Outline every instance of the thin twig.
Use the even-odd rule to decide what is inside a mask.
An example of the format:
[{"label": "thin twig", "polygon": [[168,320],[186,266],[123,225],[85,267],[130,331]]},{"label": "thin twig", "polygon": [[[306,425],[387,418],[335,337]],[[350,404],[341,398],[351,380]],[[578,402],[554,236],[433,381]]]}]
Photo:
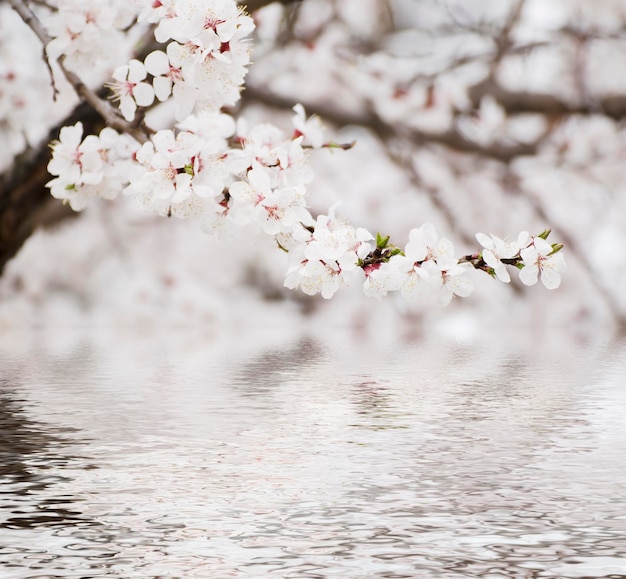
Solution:
[{"label": "thin twig", "polygon": [[10,5],[20,16],[27,26],[29,26],[41,41],[43,46],[42,51],[42,57],[48,71],[53,91],[53,100],[55,100],[59,92],[57,88],[52,68],[46,52],[46,47],[51,38],[43,28],[35,14],[29,7],[14,0],[9,0]]},{"label": "thin twig", "polygon": [[[122,118],[117,111],[109,102],[102,99],[93,91],[86,86],[79,76],[64,65],[64,54],[56,60],[65,77],[72,86],[81,99],[88,103],[105,121],[108,126],[133,137],[140,143],[145,143],[148,139],[145,131],[133,126]],[[47,45],[53,40],[30,7],[20,0],[8,0],[11,6],[38,37],[44,46],[44,58],[52,75],[51,67],[46,52]]]},{"label": "thin twig", "polygon": [[250,13],[260,9],[270,4],[279,3],[285,5],[292,4],[297,2],[301,2],[304,0],[239,0],[239,4],[242,4],[246,9]]}]

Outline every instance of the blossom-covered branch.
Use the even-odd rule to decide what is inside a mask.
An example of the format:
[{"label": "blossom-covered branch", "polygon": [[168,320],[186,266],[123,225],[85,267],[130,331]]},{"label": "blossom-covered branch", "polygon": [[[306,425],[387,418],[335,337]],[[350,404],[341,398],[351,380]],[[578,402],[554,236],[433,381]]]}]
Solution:
[{"label": "blossom-covered branch", "polygon": [[[64,54],[75,55],[70,64],[79,71],[90,50],[83,37],[87,29],[103,35],[108,21],[124,22],[131,18],[153,27],[155,39],[163,48],[115,68],[109,86],[122,114],[102,114],[108,125],[98,135],[85,133],[81,122],[62,128],[47,169],[56,177],[47,184],[52,195],[80,211],[95,197],[112,199],[123,193],[142,207],[161,216],[195,220],[207,231],[226,239],[240,226],[253,223],[276,240],[277,246],[288,253],[288,267],[284,286],[329,298],[340,288],[360,280],[367,295],[379,298],[395,290],[408,300],[433,298],[445,306],[454,296],[467,297],[474,288],[468,271],[477,268],[502,281],[511,281],[506,266],[519,268],[521,282],[532,286],[539,277],[550,290],[558,287],[565,264],[558,244],[547,243],[548,231],[534,237],[522,232],[514,243],[480,234],[476,237],[484,249],[466,257],[455,257],[453,245],[429,224],[413,229],[404,249],[390,244],[390,237],[376,235],[337,216],[335,206],[326,214],[314,216],[308,208],[308,186],[314,178],[309,159],[314,150],[351,147],[329,141],[317,116],[307,118],[303,106],[295,105],[292,130],[287,133],[268,123],[249,126],[243,118],[235,119],[223,110],[238,103],[249,61],[254,21],[231,0],[213,0],[202,4],[180,0],[157,2],[139,1],[133,15],[122,3],[109,6],[107,13],[64,0],[50,22],[58,36],[42,38],[53,54],[63,46]],[[175,129],[140,130],[134,125],[155,102],[171,103],[176,123]]]}]

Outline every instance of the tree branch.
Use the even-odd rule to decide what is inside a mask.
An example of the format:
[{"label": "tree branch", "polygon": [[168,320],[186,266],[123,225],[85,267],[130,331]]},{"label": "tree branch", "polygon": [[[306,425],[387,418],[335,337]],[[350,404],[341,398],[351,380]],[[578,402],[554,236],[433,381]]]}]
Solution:
[{"label": "tree branch", "polygon": [[[508,144],[496,143],[492,145],[482,145],[465,137],[459,132],[453,129],[442,132],[432,132],[420,130],[402,125],[392,125],[383,120],[373,111],[364,112],[343,110],[336,107],[318,103],[300,101],[308,113],[315,114],[340,127],[352,125],[368,128],[383,140],[393,137],[399,137],[407,140],[417,145],[434,144],[445,146],[456,151],[479,155],[507,163],[520,156],[536,154],[538,143],[524,144]],[[285,97],[248,83],[246,89],[242,95],[243,101],[257,102],[271,108],[282,110],[290,110],[297,100],[293,98]]]},{"label": "tree branch", "polygon": [[254,12],[268,5],[275,3],[279,3],[285,5],[294,4],[298,2],[302,2],[304,0],[243,0],[239,0],[239,3],[243,5],[249,13]]},{"label": "tree branch", "polygon": [[526,91],[511,91],[501,87],[494,79],[488,78],[468,89],[468,93],[473,107],[478,107],[482,98],[487,95],[492,96],[505,110],[508,114],[537,113],[547,116],[558,117],[569,115],[582,115],[601,114],[621,122],[626,117],[626,97],[622,95],[607,96],[594,99],[592,103],[568,103],[551,94],[543,93],[534,93]]},{"label": "tree branch", "polygon": [[11,170],[0,176],[0,274],[8,260],[14,256],[26,240],[38,226],[50,223],[75,213],[65,209],[61,202],[51,197],[46,184],[51,178],[46,168],[51,157],[51,151],[47,143],[58,138],[60,130],[63,126],[74,124],[81,121],[87,134],[97,134],[105,125],[104,121],[92,107],[84,103],[76,108],[69,117],[63,120],[51,130],[48,136],[40,146],[35,149],[28,149],[14,160]]},{"label": "tree branch", "polygon": [[[114,129],[129,134],[139,142],[144,144],[148,139],[145,128],[138,128],[121,117],[117,110],[106,100],[102,99],[93,91],[86,86],[78,75],[64,66],[64,55],[56,60],[62,72],[77,94],[97,112],[105,121],[108,126]],[[44,59],[51,69],[46,53],[46,48],[53,39],[44,28],[34,12],[22,0],[8,0],[11,6],[38,37],[44,46]]]}]

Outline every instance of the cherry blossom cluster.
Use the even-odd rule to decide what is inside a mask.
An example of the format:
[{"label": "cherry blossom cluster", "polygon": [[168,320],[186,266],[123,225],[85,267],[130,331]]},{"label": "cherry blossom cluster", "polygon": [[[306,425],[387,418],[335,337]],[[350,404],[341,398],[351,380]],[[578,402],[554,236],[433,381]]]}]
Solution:
[{"label": "cherry blossom cluster", "polygon": [[506,265],[519,269],[521,283],[534,286],[540,278],[546,288],[555,289],[560,285],[561,275],[566,266],[561,250],[563,245],[547,243],[548,229],[536,237],[522,231],[515,242],[507,242],[495,236],[478,233],[476,237],[483,247],[481,252],[458,259],[454,257],[454,249],[451,240],[438,236],[432,223],[412,230],[404,250],[390,244],[388,236],[377,235],[376,239],[365,229],[355,228],[345,221],[336,218],[331,210],[330,216],[319,216],[314,227],[302,227],[295,230],[289,242],[281,241],[289,251],[291,263],[285,283],[288,288],[300,288],[305,294],[319,294],[328,299],[341,287],[349,285],[355,279],[362,281],[365,295],[379,299],[393,291],[398,291],[408,301],[432,300],[443,306],[449,304],[453,296],[466,297],[472,294],[474,287],[468,271],[479,269],[506,283],[511,281]]},{"label": "cherry blossom cluster", "polygon": [[297,107],[293,120],[294,128],[290,136],[273,125],[263,124],[248,129],[243,121],[237,125],[232,117],[223,113],[207,111],[187,118],[178,131],[164,130],[158,132],[135,153],[136,170],[131,172],[130,183],[124,190],[125,194],[132,196],[143,206],[163,216],[200,219],[205,230],[227,237],[237,225],[256,224],[265,232],[271,235],[290,232],[299,224],[310,224],[314,222],[306,206],[306,185],[313,180],[313,173],[308,161],[308,148],[321,141],[320,129],[315,118],[307,121],[302,107]]},{"label": "cherry blossom cluster", "polygon": [[447,305],[454,295],[467,298],[473,291],[473,283],[466,273],[473,267],[466,263],[460,263],[454,256],[453,242],[445,238],[439,238],[432,224],[426,224],[419,228],[411,230],[408,242],[403,252],[393,247],[389,248],[389,238],[378,238],[377,243],[378,254],[366,259],[364,266],[367,277],[364,288],[367,295],[379,298],[389,291],[399,291],[406,300],[415,300],[436,295],[439,304]]},{"label": "cherry blossom cluster", "polygon": [[57,177],[47,183],[53,197],[68,203],[73,210],[80,211],[86,207],[90,199],[98,197],[106,199],[114,199],[127,182],[129,176],[133,171],[135,166],[130,157],[139,145],[129,136],[120,134],[108,127],[103,129],[98,136],[89,135],[82,140],[83,130],[82,122],[75,125],[61,128],[59,140],[52,144],[54,153],[47,170]]},{"label": "cherry blossom cluster", "polygon": [[[120,103],[120,108],[125,119],[132,122],[137,106],[144,107],[150,106],[156,97],[161,103],[173,96],[176,120],[182,121],[195,110],[218,110],[224,106],[234,105],[239,99],[241,89],[250,59],[250,45],[248,37],[254,28],[254,22],[231,0],[214,0],[210,2],[200,2],[189,0],[170,0],[145,3],[138,19],[156,24],[155,39],[160,43],[167,43],[165,50],[156,50],[149,54],[143,63],[133,58],[129,64],[117,68],[113,74],[114,82],[110,85]],[[152,78],[151,82],[145,81],[149,73]]]},{"label": "cherry blossom cluster", "polygon": [[78,72],[85,73],[96,67],[100,69],[109,65],[121,56],[116,48],[124,45],[124,30],[128,28],[137,16],[137,7],[127,0],[114,0],[100,3],[88,2],[81,0],[57,0],[55,8],[44,20],[48,34],[53,38],[46,48],[49,58],[55,60],[63,56],[65,65]]},{"label": "cherry blossom cluster", "polygon": [[319,293],[326,299],[331,298],[340,287],[349,285],[354,277],[362,273],[362,262],[371,252],[373,248],[369,242],[374,238],[366,229],[354,227],[344,220],[337,218],[334,214],[334,208],[330,209],[329,215],[320,215],[314,224],[308,227],[303,222],[294,230],[290,238],[281,239],[281,246],[289,252],[290,264],[285,281],[285,286],[291,289],[300,288],[305,294],[314,295]]},{"label": "cherry blossom cluster", "polygon": [[173,216],[181,218],[202,217],[223,212],[224,206],[220,204],[226,184],[230,181],[228,138],[232,136],[235,123],[231,116],[209,112],[187,120],[187,127],[194,126],[195,131],[187,130],[175,132],[171,130],[160,130],[136,152],[137,171],[133,173],[125,193],[134,197],[144,207],[162,216]]},{"label": "cherry blossom cluster", "polygon": [[[365,294],[379,299],[390,292],[399,292],[406,300],[432,299],[445,306],[454,296],[467,297],[474,291],[469,271],[477,268],[506,283],[511,280],[507,267],[518,268],[522,284],[533,285],[540,279],[548,289],[557,288],[565,265],[560,245],[547,243],[548,231],[534,237],[523,231],[514,242],[478,233],[481,252],[457,258],[451,240],[440,238],[430,223],[412,230],[404,249],[391,244],[389,236],[374,235],[335,215],[335,206],[325,215],[312,216],[307,203],[307,188],[314,176],[308,159],[312,149],[350,147],[326,141],[319,118],[308,118],[300,105],[296,105],[290,133],[268,123],[248,127],[244,119],[236,120],[221,109],[238,101],[249,61],[250,45],[248,38],[254,27],[252,19],[243,13],[234,0],[146,0],[138,3],[137,20],[154,25],[155,39],[166,47],[149,53],[143,62],[135,58],[114,70],[110,87],[130,130],[145,127],[139,138],[111,128],[84,137],[81,123],[61,129],[48,169],[56,178],[48,183],[51,194],[81,211],[93,197],[112,199],[122,192],[144,208],[159,215],[200,221],[205,230],[223,236],[243,225],[253,224],[276,240],[277,246],[289,254],[285,287],[330,299],[337,290],[356,281],[363,284]],[[137,111],[156,105],[156,101],[173,103],[177,127],[154,132],[137,118]],[[98,9],[88,16],[72,0],[62,1],[57,19],[103,28],[108,20]],[[57,34],[54,42],[71,42],[75,39]],[[80,54],[80,39],[72,51],[63,45],[68,54]]]}]

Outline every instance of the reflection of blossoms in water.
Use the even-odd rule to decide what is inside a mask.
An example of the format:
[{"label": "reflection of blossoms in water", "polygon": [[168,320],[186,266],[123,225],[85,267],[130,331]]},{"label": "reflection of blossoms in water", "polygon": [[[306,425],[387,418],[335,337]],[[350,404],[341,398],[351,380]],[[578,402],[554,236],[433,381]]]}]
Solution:
[{"label": "reflection of blossoms in water", "polygon": [[[617,442],[626,436],[622,410],[624,353],[617,345],[611,356],[580,345],[570,331],[545,335],[481,331],[471,340],[443,339],[435,327],[418,340],[406,341],[396,332],[359,333],[307,325],[304,335],[292,327],[256,330],[224,325],[220,332],[146,328],[93,332],[59,331],[4,335],[0,360],[12,384],[4,393],[0,413],[19,435],[9,442],[18,459],[7,464],[27,477],[3,488],[10,524],[4,526],[0,565],[28,577],[36,569],[62,576],[97,563],[99,571],[120,576],[227,576],[243,572],[252,576],[293,574],[295,567],[350,577],[371,575],[373,559],[378,575],[439,576],[442,569],[476,576],[526,574],[530,570],[546,577],[569,577],[583,569],[590,577],[613,571],[623,558],[621,474],[626,464]],[[28,398],[27,413],[10,400]],[[77,455],[66,461],[68,443]]]}]

